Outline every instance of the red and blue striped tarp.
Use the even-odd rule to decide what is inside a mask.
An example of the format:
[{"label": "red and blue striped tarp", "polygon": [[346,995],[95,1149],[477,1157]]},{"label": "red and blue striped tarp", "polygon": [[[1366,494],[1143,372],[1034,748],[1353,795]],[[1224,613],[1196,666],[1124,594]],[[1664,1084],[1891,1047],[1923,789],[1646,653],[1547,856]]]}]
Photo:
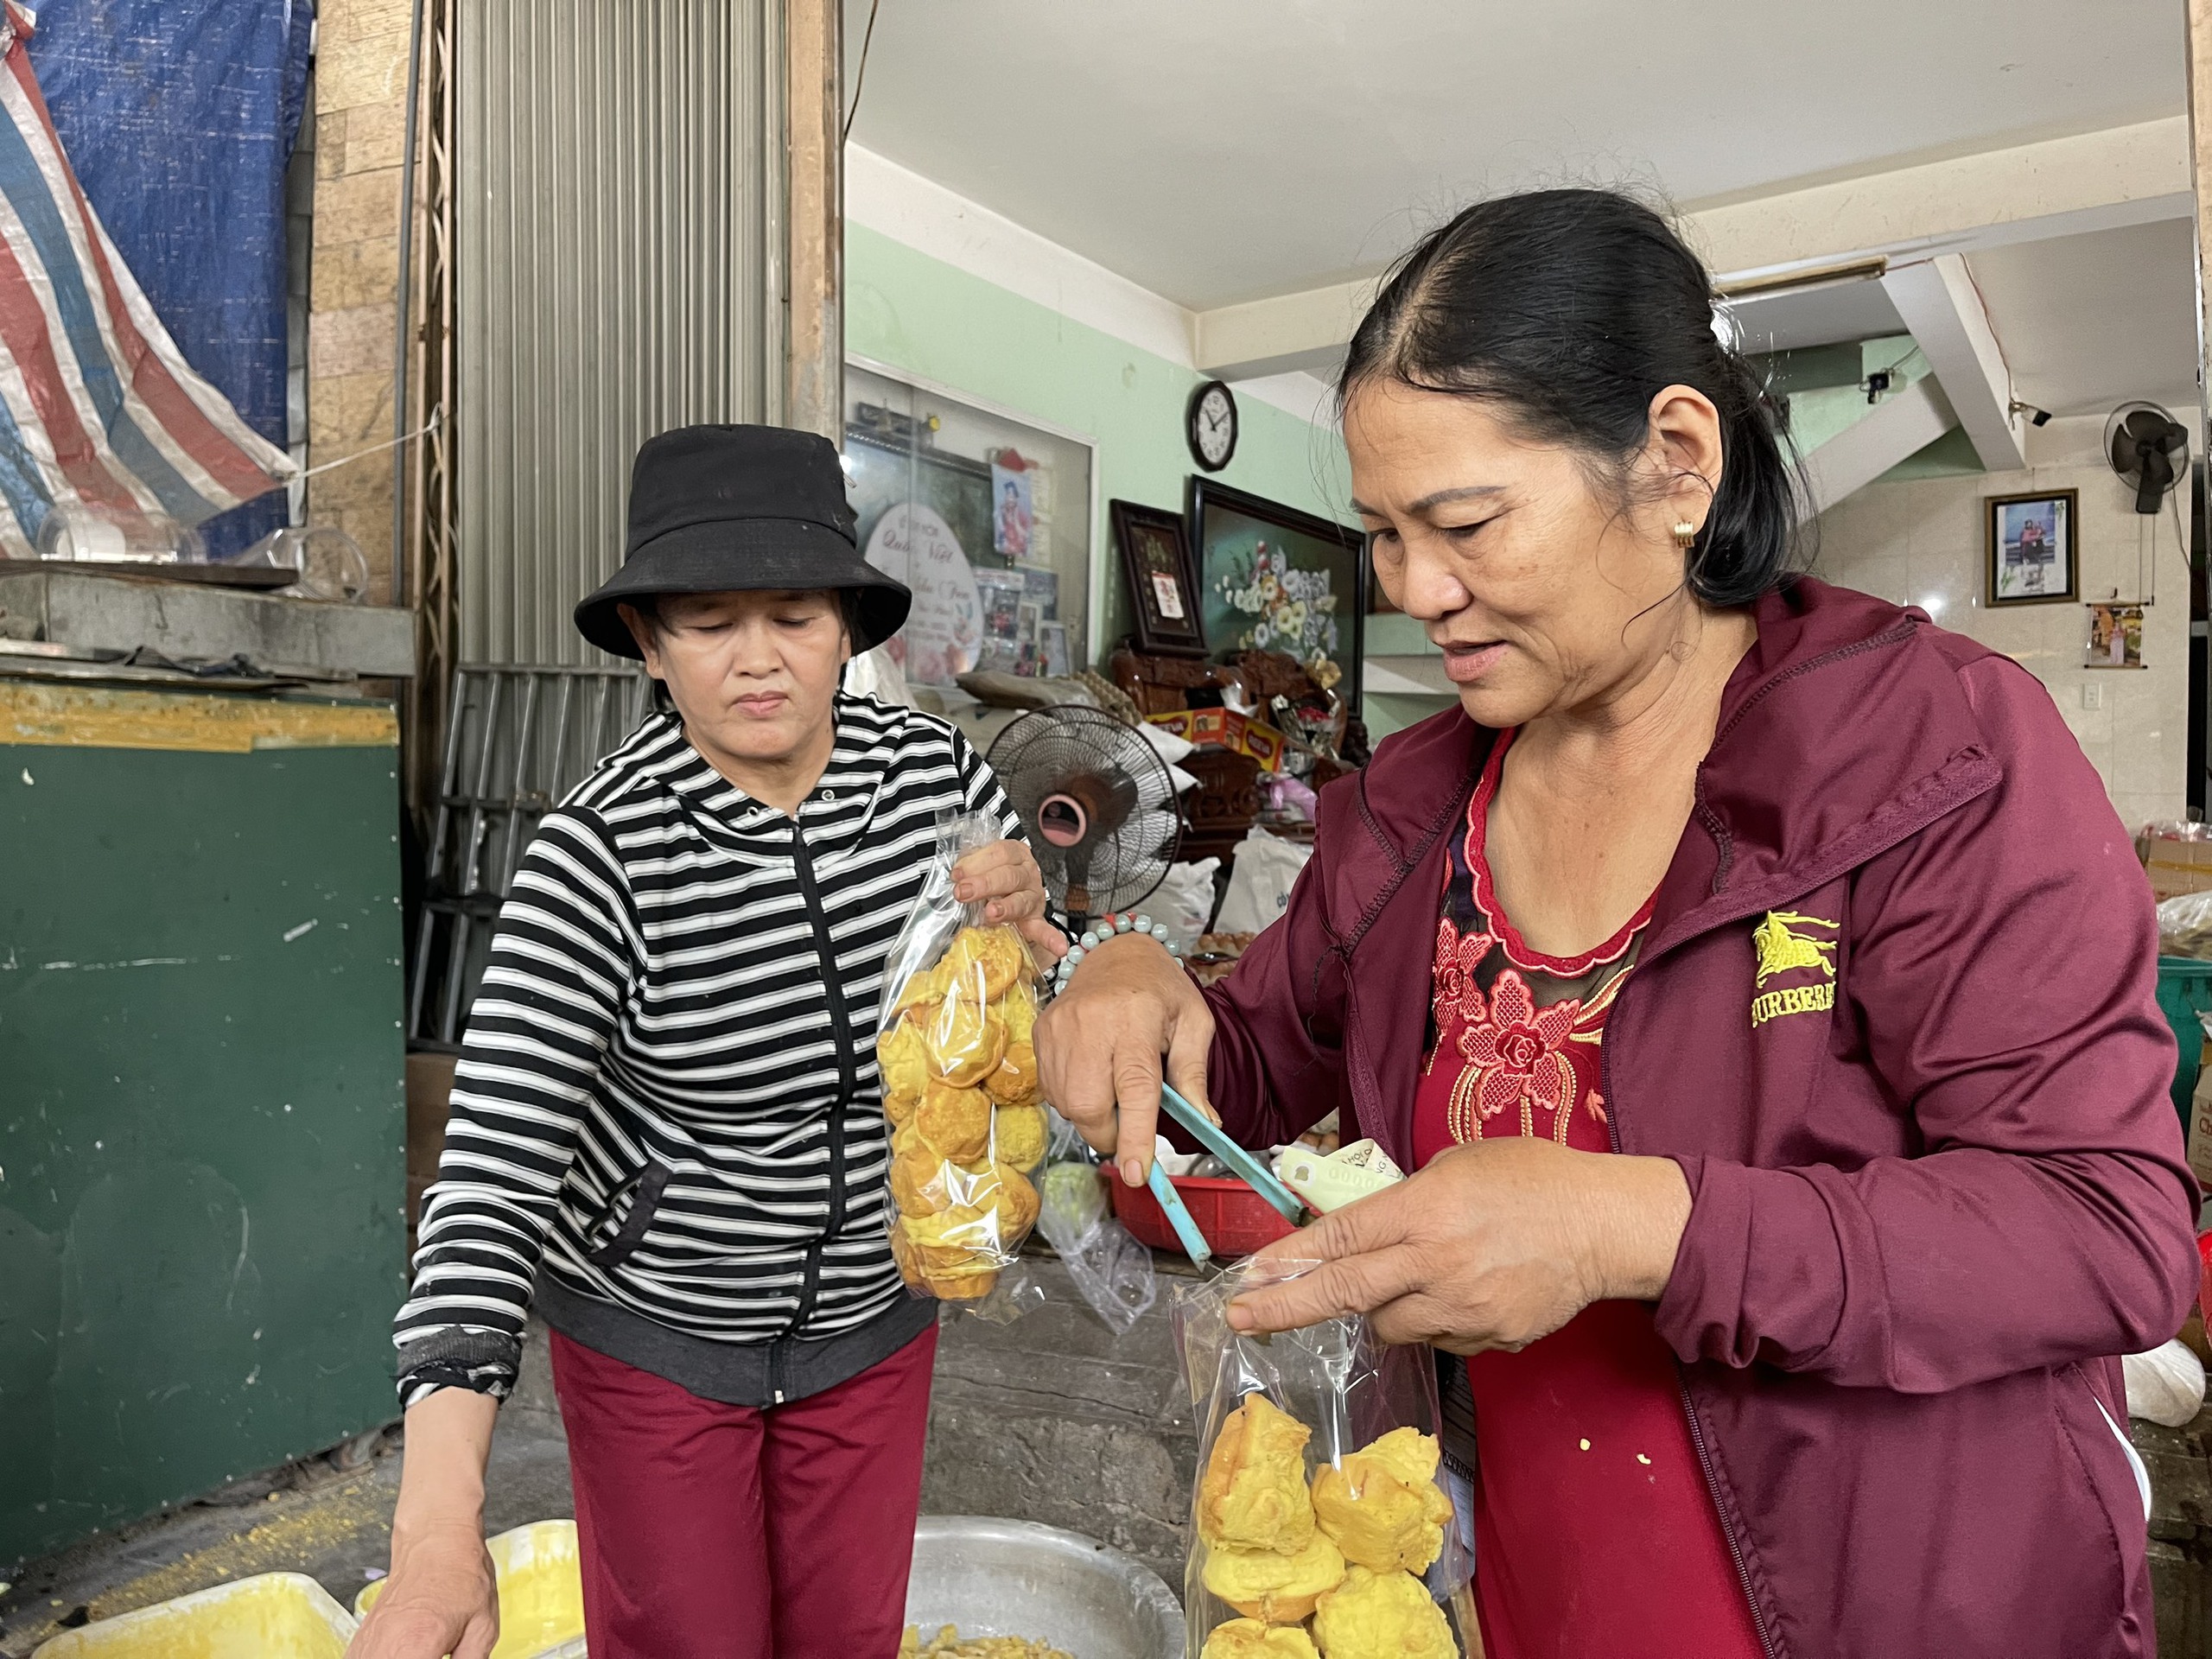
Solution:
[{"label": "red and blue striped tarp", "polygon": [[124,520],[158,514],[190,526],[287,483],[296,471],[291,458],[254,432],[223,396],[190,368],[123,261],[83,193],[60,144],[24,48],[33,22],[12,0],[0,0],[0,557],[31,557],[39,529],[54,502],[80,501],[100,514]]}]

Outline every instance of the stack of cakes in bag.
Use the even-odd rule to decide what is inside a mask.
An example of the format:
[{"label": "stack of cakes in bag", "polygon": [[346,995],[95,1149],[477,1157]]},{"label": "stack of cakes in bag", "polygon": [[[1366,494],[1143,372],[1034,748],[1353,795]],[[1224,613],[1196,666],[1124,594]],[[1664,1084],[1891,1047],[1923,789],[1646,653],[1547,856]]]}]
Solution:
[{"label": "stack of cakes in bag", "polygon": [[1212,1630],[1200,1659],[1456,1659],[1459,1646],[1421,1577],[1441,1552],[1451,1503],[1434,1481],[1440,1456],[1434,1438],[1401,1427],[1306,1477],[1305,1452],[1312,1430],[1255,1391],[1224,1421],[1201,1478],[1195,1520],[1205,1554],[1201,1577],[1205,1588],[1243,1616]]},{"label": "stack of cakes in bag", "polygon": [[1032,1033],[1038,1011],[1027,949],[1012,926],[961,928],[936,964],[915,973],[899,989],[878,1046],[887,1116],[892,1126],[891,1193],[898,1212],[892,1233],[893,1250],[909,1287],[946,1300],[974,1300],[988,1294],[1037,1219],[1039,1196],[1027,1175],[1044,1160],[1048,1136]]}]

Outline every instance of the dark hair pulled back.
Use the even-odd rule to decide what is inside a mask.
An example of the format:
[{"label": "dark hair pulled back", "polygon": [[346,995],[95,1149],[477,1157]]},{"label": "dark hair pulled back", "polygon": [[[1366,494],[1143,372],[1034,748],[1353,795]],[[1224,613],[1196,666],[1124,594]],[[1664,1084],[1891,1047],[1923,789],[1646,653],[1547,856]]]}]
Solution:
[{"label": "dark hair pulled back", "polygon": [[1614,190],[1573,188],[1507,195],[1472,206],[1427,237],[1400,261],[1352,337],[1338,391],[1340,408],[1363,383],[1377,378],[1497,402],[1530,438],[1570,445],[1607,467],[1618,487],[1630,487],[1629,462],[1649,442],[1650,401],[1667,385],[1689,385],[1712,400],[1722,418],[1723,474],[1686,568],[1690,591],[1713,606],[1743,606],[1787,579],[1796,541],[1793,470],[1783,414],[1745,359],[1715,334],[1711,279],[1701,263],[1657,212]]}]

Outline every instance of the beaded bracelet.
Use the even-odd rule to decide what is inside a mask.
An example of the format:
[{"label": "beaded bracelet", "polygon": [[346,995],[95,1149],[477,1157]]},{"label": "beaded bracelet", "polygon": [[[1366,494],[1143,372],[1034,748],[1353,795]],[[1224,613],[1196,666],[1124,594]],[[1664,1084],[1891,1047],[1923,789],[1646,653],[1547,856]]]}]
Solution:
[{"label": "beaded bracelet", "polygon": [[1124,912],[1099,918],[1067,951],[1057,966],[1053,987],[1055,995],[1065,989],[1077,967],[1088,953],[1115,935],[1132,932],[1152,936],[1178,960],[1184,955],[1181,946],[1169,937],[1170,929],[1165,924],[1154,922],[1148,915]]}]

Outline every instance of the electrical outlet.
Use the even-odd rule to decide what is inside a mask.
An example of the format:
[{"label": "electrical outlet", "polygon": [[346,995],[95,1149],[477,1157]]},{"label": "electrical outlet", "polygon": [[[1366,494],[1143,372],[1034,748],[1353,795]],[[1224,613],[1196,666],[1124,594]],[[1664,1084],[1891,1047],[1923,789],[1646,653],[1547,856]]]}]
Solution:
[{"label": "electrical outlet", "polygon": [[2082,685],[2082,705],[2084,709],[2093,711],[2100,709],[2103,707],[2103,685],[2093,681]]}]

